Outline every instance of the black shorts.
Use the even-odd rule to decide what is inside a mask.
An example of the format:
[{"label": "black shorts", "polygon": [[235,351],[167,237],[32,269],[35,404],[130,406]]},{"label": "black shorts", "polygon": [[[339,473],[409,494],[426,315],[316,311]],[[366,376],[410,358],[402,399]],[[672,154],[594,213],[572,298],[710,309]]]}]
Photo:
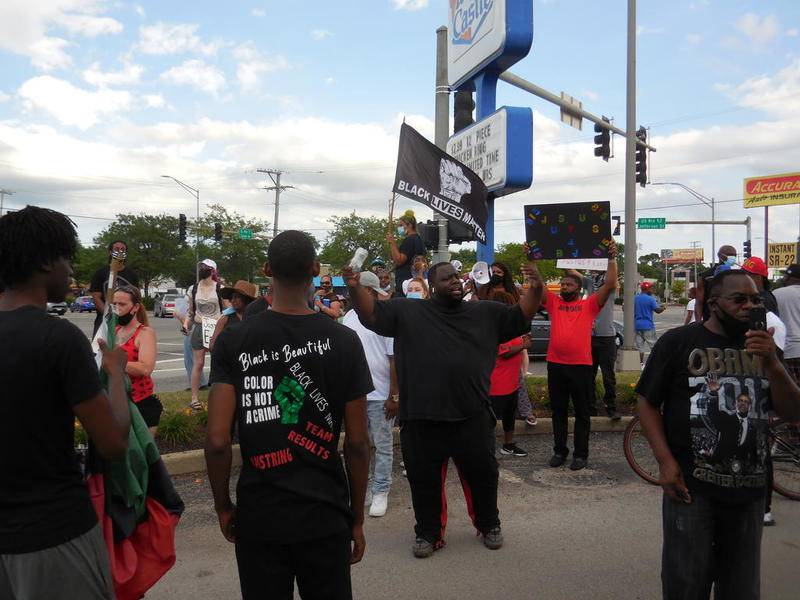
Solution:
[{"label": "black shorts", "polygon": [[163,406],[158,396],[156,395],[152,395],[135,403],[144,420],[145,424],[149,427],[157,427],[160,421],[160,417],[163,411]]}]

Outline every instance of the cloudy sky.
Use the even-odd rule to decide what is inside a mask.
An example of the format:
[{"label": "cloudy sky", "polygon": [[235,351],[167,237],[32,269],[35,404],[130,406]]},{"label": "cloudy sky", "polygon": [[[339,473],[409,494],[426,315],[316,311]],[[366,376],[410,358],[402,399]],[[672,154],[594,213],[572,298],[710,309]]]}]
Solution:
[{"label": "cloudy sky", "polygon": [[[280,228],[305,228],[322,239],[333,214],[385,215],[393,178],[399,126],[404,118],[430,138],[433,134],[435,28],[447,22],[447,0],[362,0],[139,2],[92,0],[3,0],[0,13],[0,187],[16,192],[5,200],[10,207],[38,204],[73,214],[86,243],[119,212],[194,213],[193,200],[160,174],[170,174],[201,190],[202,204],[220,202],[239,212],[272,220],[272,194],[259,189],[267,184],[257,168],[283,169],[283,183],[296,186],[282,197]],[[743,0],[640,0],[638,24],[638,123],[649,127],[658,152],[651,156],[651,180],[681,182],[718,201],[717,219],[754,219],[754,253],[763,253],[763,209],[742,209],[742,178],[800,170],[800,9],[796,0],[751,1]],[[510,70],[555,93],[564,91],[582,100],[588,111],[613,116],[617,125],[625,127],[626,1],[535,0],[532,53]],[[501,83],[497,103],[534,108],[534,186],[497,201],[497,242],[522,240],[522,206],[527,203],[610,199],[613,211],[623,211],[624,142],[615,138],[616,158],[606,163],[594,157],[591,126],[578,131],[560,123],[557,108]],[[710,219],[710,212],[679,188],[652,186],[638,192],[639,216],[662,216],[672,219]],[[643,251],[685,247],[697,239],[711,252],[710,227],[677,226],[639,236]],[[772,208],[769,238],[780,242],[798,238],[798,206]],[[742,226],[719,226],[716,239],[740,246],[746,235]],[[402,201],[424,218],[430,214],[422,205]]]}]

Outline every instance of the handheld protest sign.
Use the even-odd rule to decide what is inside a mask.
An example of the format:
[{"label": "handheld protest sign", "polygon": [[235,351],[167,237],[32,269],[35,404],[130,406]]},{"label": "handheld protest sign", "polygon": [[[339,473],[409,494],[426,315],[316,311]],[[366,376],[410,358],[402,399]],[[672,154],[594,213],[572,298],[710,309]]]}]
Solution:
[{"label": "handheld protest sign", "polygon": [[202,317],[202,339],[203,345],[205,349],[209,349],[210,345],[210,341],[212,337],[217,323],[217,319],[206,317]]},{"label": "handheld protest sign", "polygon": [[532,260],[549,259],[607,259],[609,246],[612,240],[610,225],[610,202],[590,202],[529,205],[524,207],[526,241],[529,248],[528,258]]}]

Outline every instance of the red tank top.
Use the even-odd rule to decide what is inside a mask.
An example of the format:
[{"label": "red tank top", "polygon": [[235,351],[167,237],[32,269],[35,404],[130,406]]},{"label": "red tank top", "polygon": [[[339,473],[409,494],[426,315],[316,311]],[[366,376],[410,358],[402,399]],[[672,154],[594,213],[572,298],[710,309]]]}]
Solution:
[{"label": "red tank top", "polygon": [[[131,397],[135,404],[152,395],[154,391],[153,379],[149,376],[137,376],[129,375],[131,382]],[[137,328],[134,333],[121,347],[125,350],[128,357],[128,362],[138,362],[139,354],[139,348],[135,346],[135,341],[144,325],[140,324]]]}]

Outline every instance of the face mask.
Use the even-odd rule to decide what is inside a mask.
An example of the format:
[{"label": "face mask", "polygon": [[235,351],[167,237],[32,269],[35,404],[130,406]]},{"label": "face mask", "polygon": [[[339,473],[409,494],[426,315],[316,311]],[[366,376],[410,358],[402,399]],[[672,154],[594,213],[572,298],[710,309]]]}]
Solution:
[{"label": "face mask", "polygon": [[418,291],[412,291],[407,293],[406,297],[408,298],[417,299],[422,299],[422,292]]},{"label": "face mask", "polygon": [[561,298],[566,302],[570,302],[574,301],[577,297],[577,291],[569,293],[561,292],[560,294]]},{"label": "face mask", "polygon": [[501,275],[493,274],[490,279],[490,284],[493,286],[497,286],[503,283],[503,278]]},{"label": "face mask", "polygon": [[134,316],[134,310],[130,310],[132,311],[124,315],[117,315],[117,323],[122,326],[127,326],[132,320]]},{"label": "face mask", "polygon": [[212,275],[212,269],[211,269],[207,267],[201,267],[199,270],[199,278],[201,279],[205,279]]},{"label": "face mask", "polygon": [[397,228],[397,235],[399,236],[403,236],[405,233],[405,229],[403,228],[405,227],[399,226]]},{"label": "face mask", "polygon": [[222,311],[222,315],[225,316],[230,316],[236,313],[236,311],[233,307],[229,307]]},{"label": "face mask", "polygon": [[727,337],[736,340],[742,340],[749,328],[749,323],[746,321],[741,321],[723,310],[719,306],[715,304],[716,308],[715,313]]},{"label": "face mask", "polygon": [[724,264],[728,266],[733,266],[735,265],[736,257],[734,256],[728,256],[725,261]]}]

